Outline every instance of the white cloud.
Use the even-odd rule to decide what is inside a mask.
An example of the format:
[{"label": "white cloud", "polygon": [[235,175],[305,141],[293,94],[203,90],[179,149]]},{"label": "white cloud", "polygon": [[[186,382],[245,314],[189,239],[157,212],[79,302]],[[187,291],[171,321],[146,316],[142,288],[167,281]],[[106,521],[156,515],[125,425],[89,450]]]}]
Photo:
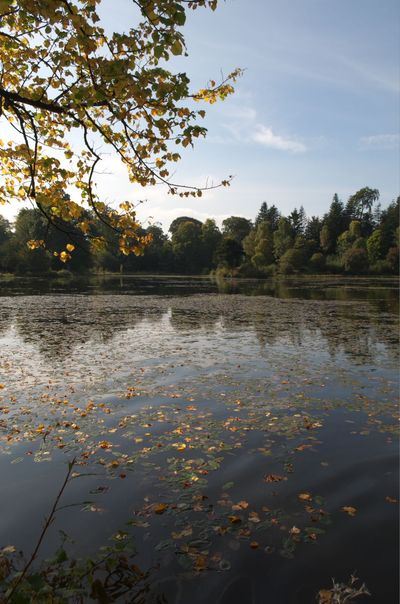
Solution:
[{"label": "white cloud", "polygon": [[378,134],[380,135],[375,135],[363,137],[360,140],[361,144],[364,148],[377,149],[398,149],[400,142],[400,134]]},{"label": "white cloud", "polygon": [[283,137],[274,133],[271,128],[259,124],[252,137],[254,141],[270,148],[297,153],[304,153],[308,148],[302,143],[295,140]]},{"label": "white cloud", "polygon": [[269,148],[294,153],[304,153],[307,149],[306,145],[296,140],[275,134],[271,128],[257,123],[257,111],[252,107],[248,105],[235,105],[224,112],[224,118],[229,117],[229,122],[222,122],[223,127],[230,133],[232,138],[224,139],[225,143],[233,144],[235,142],[243,143],[247,144],[252,143],[258,143]]}]

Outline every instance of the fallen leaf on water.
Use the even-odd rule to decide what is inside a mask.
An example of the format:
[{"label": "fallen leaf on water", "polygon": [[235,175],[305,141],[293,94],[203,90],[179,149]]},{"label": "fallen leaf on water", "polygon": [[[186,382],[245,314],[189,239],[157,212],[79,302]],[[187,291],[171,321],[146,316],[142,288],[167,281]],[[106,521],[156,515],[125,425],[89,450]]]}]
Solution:
[{"label": "fallen leaf on water", "polygon": [[385,500],[390,503],[394,503],[392,504],[398,503],[398,500],[395,498],[388,496],[386,496]]},{"label": "fallen leaf on water", "polygon": [[340,509],[345,512],[349,515],[351,516],[355,516],[357,512],[357,509],[351,506],[344,506]]},{"label": "fallen leaf on water", "polygon": [[233,524],[239,523],[241,522],[241,518],[239,516],[233,515],[229,515],[231,516],[228,516],[229,521]]},{"label": "fallen leaf on water", "polygon": [[99,443],[99,447],[103,449],[108,449],[112,447],[111,443],[110,443],[107,441],[103,441]]},{"label": "fallen leaf on water", "polygon": [[195,570],[200,571],[205,570],[207,566],[207,557],[204,555],[199,554],[195,556],[194,567]]},{"label": "fallen leaf on water", "polygon": [[180,539],[187,536],[191,536],[192,534],[192,527],[188,526],[190,527],[187,527],[181,531],[177,532],[172,532],[171,535],[173,539]]},{"label": "fallen leaf on water", "polygon": [[298,451],[300,452],[305,450],[309,448],[312,448],[312,445],[310,444],[302,444],[297,447],[294,448],[294,451]]},{"label": "fallen leaf on water", "polygon": [[274,482],[286,481],[287,479],[287,477],[275,474],[270,474],[265,476],[264,475],[264,479],[267,483]]},{"label": "fallen leaf on water", "polygon": [[232,510],[233,510],[237,511],[242,509],[246,509],[249,505],[247,501],[240,501],[236,504],[232,505]]},{"label": "fallen leaf on water", "polygon": [[164,513],[168,508],[168,505],[163,503],[158,503],[153,506],[153,510],[155,514],[159,514],[160,515]]},{"label": "fallen leaf on water", "polygon": [[8,545],[1,549],[0,552],[2,554],[8,554],[13,553],[16,551],[16,547],[12,545]]},{"label": "fallen leaf on water", "polygon": [[249,519],[248,517],[249,522],[258,523],[261,521],[259,516],[257,512],[253,511],[252,510],[249,514]]},{"label": "fallen leaf on water", "polygon": [[306,492],[304,493],[300,493],[298,496],[299,499],[303,501],[311,501],[312,499],[312,495],[310,493]]},{"label": "fallen leaf on water", "polygon": [[257,549],[259,547],[259,543],[257,541],[253,541],[250,543],[250,547],[253,549]]},{"label": "fallen leaf on water", "polygon": [[293,535],[298,535],[299,533],[300,535],[301,529],[297,528],[299,527],[293,526],[289,531],[289,533]]}]

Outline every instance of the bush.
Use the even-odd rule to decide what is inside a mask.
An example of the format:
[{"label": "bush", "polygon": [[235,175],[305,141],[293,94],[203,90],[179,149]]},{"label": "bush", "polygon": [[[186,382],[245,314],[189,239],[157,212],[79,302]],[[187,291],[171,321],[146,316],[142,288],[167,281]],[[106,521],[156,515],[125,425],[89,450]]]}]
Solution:
[{"label": "bush", "polygon": [[279,271],[284,274],[291,274],[298,271],[304,267],[305,259],[304,250],[295,248],[291,248],[284,253],[279,262]]},{"label": "bush", "polygon": [[367,252],[365,248],[352,248],[344,254],[343,261],[345,272],[358,274],[366,272],[369,266],[368,261],[368,256]]},{"label": "bush", "polygon": [[377,260],[370,268],[370,273],[375,275],[390,274],[393,272],[390,263],[386,260]]},{"label": "bush", "polygon": [[321,252],[317,252],[312,255],[309,261],[309,267],[313,270],[318,272],[323,271],[326,267],[326,258]]},{"label": "bush", "polygon": [[326,272],[334,274],[342,274],[344,271],[343,263],[341,259],[336,255],[331,255],[326,257]]}]

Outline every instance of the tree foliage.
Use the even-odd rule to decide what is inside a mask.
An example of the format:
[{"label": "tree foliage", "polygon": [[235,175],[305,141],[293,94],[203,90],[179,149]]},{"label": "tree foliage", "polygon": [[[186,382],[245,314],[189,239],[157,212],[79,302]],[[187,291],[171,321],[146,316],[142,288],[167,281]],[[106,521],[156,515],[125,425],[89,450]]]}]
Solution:
[{"label": "tree foliage", "polygon": [[[118,235],[109,229],[93,214],[87,212],[93,235],[106,237],[106,249],[91,249],[82,233],[72,223],[68,226],[75,230],[75,238],[81,237],[80,245],[67,266],[73,272],[82,272],[89,269],[103,271],[137,273],[208,273],[213,270],[250,277],[262,277],[280,273],[286,274],[304,272],[391,273],[398,272],[399,227],[398,200],[381,211],[372,233],[367,238],[363,232],[363,223],[353,219],[338,236],[335,244],[336,252],[332,254],[332,233],[326,221],[326,215],[321,219],[314,216],[307,220],[302,234],[294,236],[293,217],[298,211],[291,212],[288,217],[281,216],[277,224],[267,219],[254,221],[235,216],[225,219],[222,232],[213,219],[207,219],[203,222],[190,216],[180,216],[173,220],[166,234],[158,223],[139,229],[140,236],[151,240],[140,257],[133,254],[125,256],[119,248]],[[39,209],[22,209],[13,225],[0,217],[0,271],[13,272],[36,272],[57,271],[64,267],[59,257],[40,247],[29,251],[33,240],[46,237],[55,246],[68,246],[64,222],[58,218],[58,228],[48,224]],[[245,232],[249,233],[242,239]]]},{"label": "tree foliage", "polygon": [[[50,224],[60,219],[67,225],[72,223],[97,250],[105,246],[105,237],[92,232],[94,217],[116,233],[121,254],[141,254],[151,237],[142,234],[133,203],[122,201],[117,209],[108,208],[96,190],[94,176],[102,159],[100,147],[117,155],[126,168],[131,182],[143,186],[164,183],[171,194],[201,196],[204,188],[176,183],[171,177],[171,166],[180,159],[179,149],[192,145],[196,138],[206,135],[206,129],[198,123],[206,114],[195,105],[199,101],[212,103],[233,93],[232,83],[241,72],[237,69],[219,83],[211,80],[203,89],[192,91],[187,73],[174,73],[166,67],[170,57],[187,54],[182,30],[188,10],[203,7],[215,10],[218,0],[132,0],[138,16],[137,23],[126,31],[107,33],[101,22],[99,10],[102,0],[0,0],[0,116],[15,129],[14,140],[0,143],[1,178],[0,185],[0,203],[31,200]],[[71,133],[80,137],[79,148],[71,147]],[[72,251],[65,248],[58,257],[63,261],[69,259]],[[38,239],[31,243],[34,248],[45,247],[45,239]],[[69,232],[70,244],[76,247],[73,233]],[[229,178],[220,184],[229,185]],[[73,191],[70,198],[64,194]]]}]

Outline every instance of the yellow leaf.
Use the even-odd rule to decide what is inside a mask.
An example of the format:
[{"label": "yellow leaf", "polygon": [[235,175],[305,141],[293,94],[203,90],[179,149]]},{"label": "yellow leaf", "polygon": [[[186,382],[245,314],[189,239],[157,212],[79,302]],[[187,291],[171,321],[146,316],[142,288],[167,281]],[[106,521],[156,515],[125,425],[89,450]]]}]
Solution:
[{"label": "yellow leaf", "polygon": [[303,501],[310,501],[312,500],[312,496],[311,494],[306,492],[307,493],[300,493],[298,496],[299,499]]},{"label": "yellow leaf", "polygon": [[163,503],[158,503],[153,506],[153,510],[155,514],[161,515],[162,514],[168,509],[168,505]]},{"label": "yellow leaf", "polygon": [[65,263],[71,258],[70,254],[67,253],[69,252],[62,251],[59,255],[60,260],[64,263]]},{"label": "yellow leaf", "polygon": [[351,516],[355,516],[357,512],[357,509],[351,506],[344,506],[340,509],[345,512],[349,515]]},{"label": "yellow leaf", "polygon": [[238,504],[232,505],[232,509],[236,511],[243,509],[246,509],[249,505],[247,501],[239,501]]}]

